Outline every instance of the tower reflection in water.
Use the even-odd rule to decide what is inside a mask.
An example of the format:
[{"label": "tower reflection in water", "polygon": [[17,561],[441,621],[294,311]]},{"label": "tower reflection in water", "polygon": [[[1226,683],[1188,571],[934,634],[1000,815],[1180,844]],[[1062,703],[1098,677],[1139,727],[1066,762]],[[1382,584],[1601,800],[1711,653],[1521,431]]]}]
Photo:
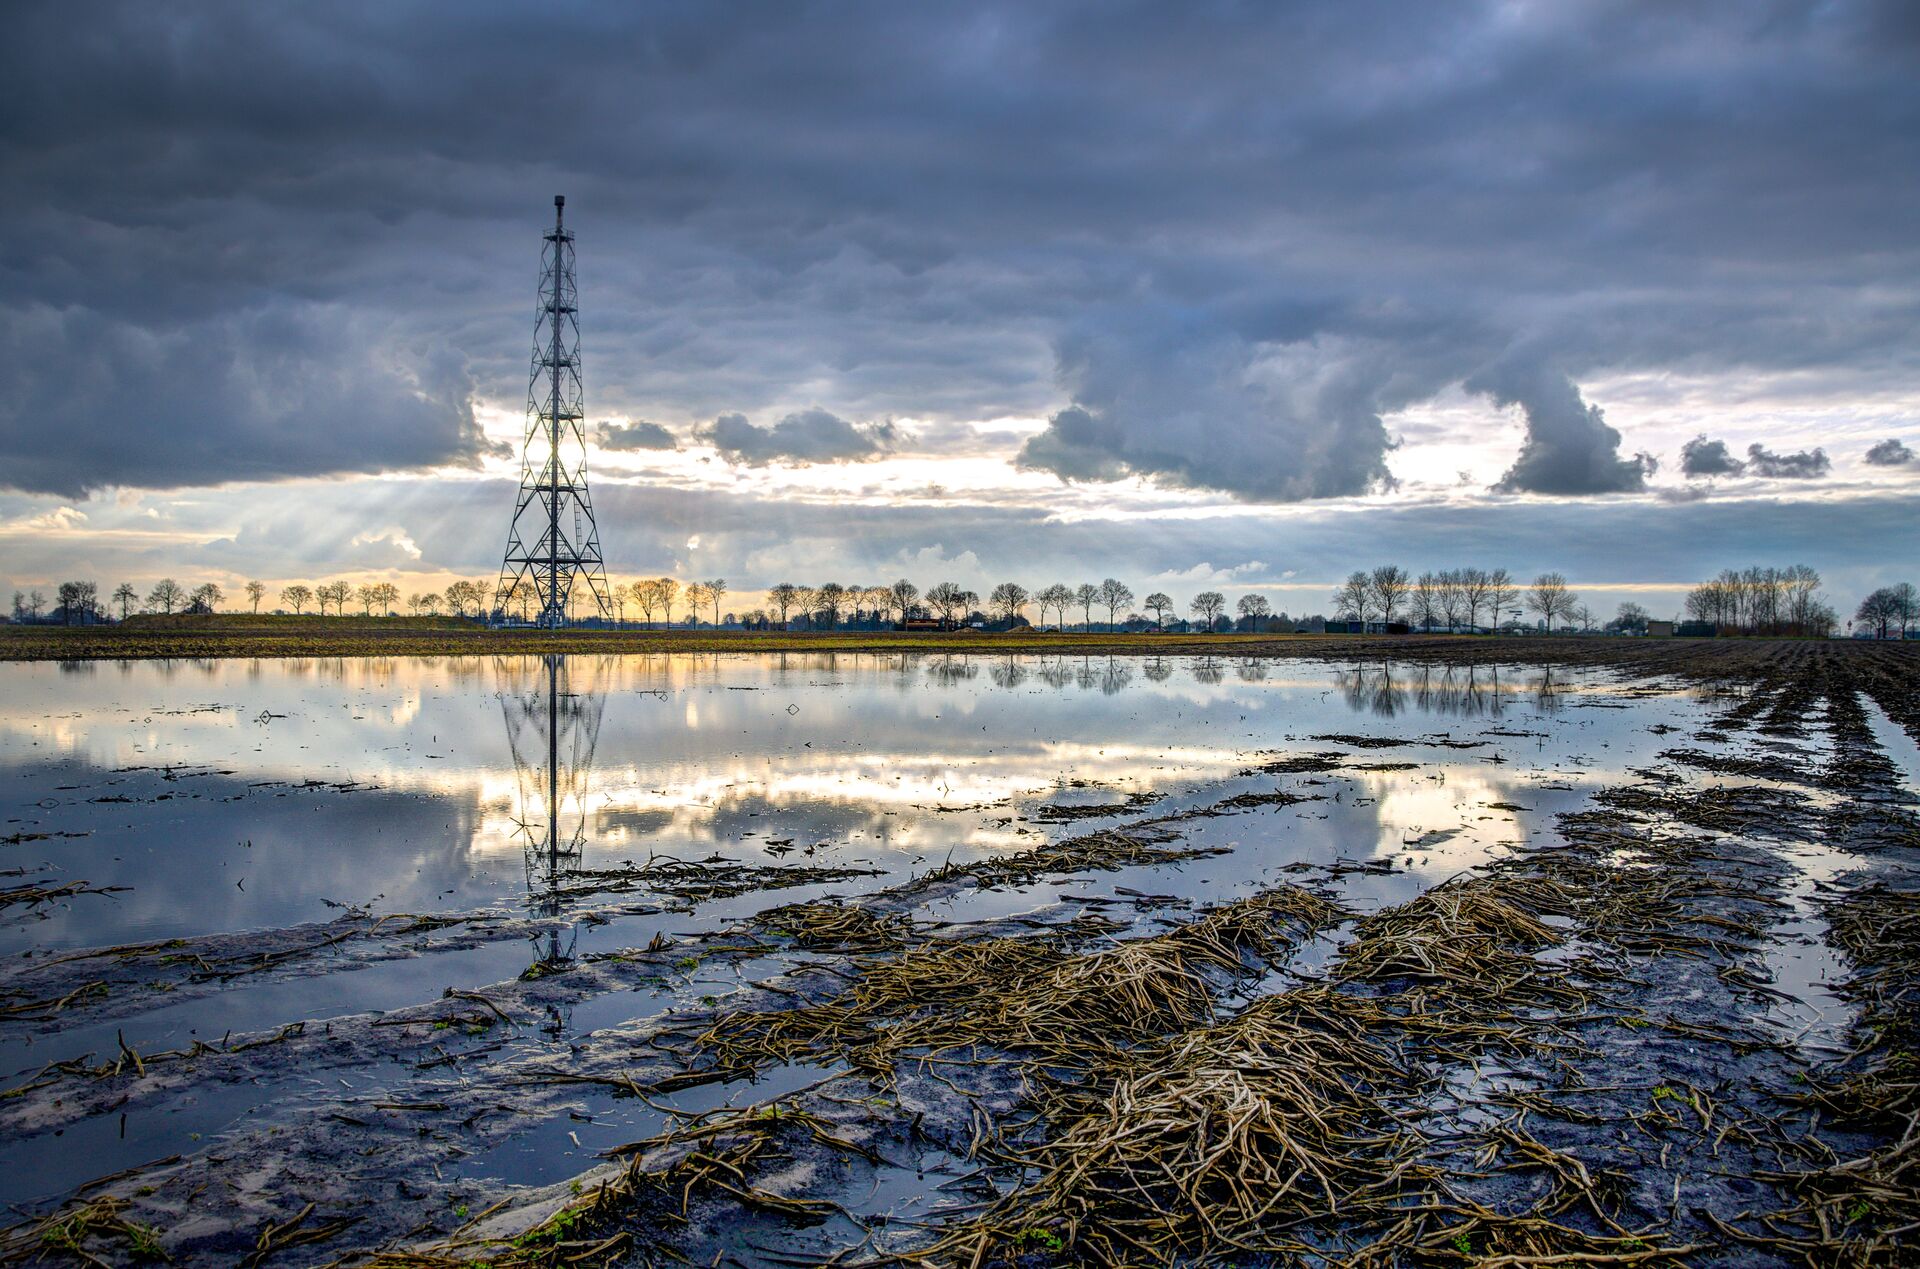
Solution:
[{"label": "tower reflection in water", "polygon": [[570,880],[579,872],[589,839],[589,783],[605,705],[605,688],[592,661],[549,654],[541,658],[529,680],[527,662],[501,658],[496,663],[500,699],[517,780],[514,835],[524,848],[529,910],[533,915],[552,919],[543,933],[535,936],[536,963],[552,969],[563,966],[572,960],[578,930],[563,920]]}]

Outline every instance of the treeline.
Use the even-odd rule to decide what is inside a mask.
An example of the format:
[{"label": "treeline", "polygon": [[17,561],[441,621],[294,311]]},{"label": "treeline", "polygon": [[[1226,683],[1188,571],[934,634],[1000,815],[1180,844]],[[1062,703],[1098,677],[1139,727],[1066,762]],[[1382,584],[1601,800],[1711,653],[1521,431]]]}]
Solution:
[{"label": "treeline", "polygon": [[[135,613],[163,614],[213,614],[229,598],[220,584],[209,582],[188,588],[171,578],[162,578],[143,596],[130,583],[122,583],[102,602],[96,584],[87,580],[62,583],[51,608],[42,590],[15,591],[11,602],[15,621],[51,620],[65,624],[88,624],[110,616],[123,620]],[[311,609],[321,614],[345,615],[350,605],[358,605],[363,615],[391,615],[401,603],[401,588],[387,582],[356,584],[341,580],[313,585],[298,583],[282,587],[277,594],[282,606],[301,616]],[[450,615],[485,617],[492,589],[485,581],[457,581],[442,591],[411,594],[404,605],[413,615]],[[251,612],[257,613],[270,588],[258,581],[249,581],[241,588]]]},{"label": "treeline", "polygon": [[1424,572],[1415,577],[1399,566],[1387,565],[1351,573],[1333,596],[1337,615],[1344,621],[1412,629],[1458,631],[1517,627],[1526,612],[1537,617],[1538,628],[1591,631],[1598,627],[1620,633],[1645,633],[1650,616],[1638,603],[1623,602],[1612,619],[1604,622],[1576,595],[1560,572],[1541,573],[1524,586],[1505,569],[1461,568]]},{"label": "treeline", "polygon": [[[1000,582],[985,596],[948,580],[922,590],[906,577],[887,585],[777,583],[765,592],[765,604],[742,613],[723,610],[730,585],[720,578],[684,583],[660,576],[611,587],[612,617],[625,624],[631,611],[647,624],[700,624],[828,630],[879,625],[1010,628],[1033,625],[1107,630],[1317,632],[1329,623],[1318,614],[1296,618],[1273,610],[1267,596],[1252,590],[1232,602],[1219,590],[1201,590],[1182,607],[1169,593],[1155,590],[1137,603],[1134,590],[1118,578],[1029,589],[1017,582]],[[1331,596],[1335,621],[1348,629],[1472,631],[1522,628],[1522,616],[1532,615],[1535,629],[1645,633],[1651,616],[1641,604],[1625,601],[1604,623],[1557,572],[1542,573],[1524,584],[1504,570],[1467,567],[1412,574],[1395,564],[1352,572]],[[1828,636],[1838,628],[1838,616],[1820,595],[1821,576],[1811,567],[1729,569],[1689,591],[1683,606],[1697,633]],[[14,619],[79,624],[134,613],[213,613],[228,597],[216,582],[187,587],[163,577],[145,595],[123,582],[103,602],[94,582],[63,582],[52,605],[40,590],[13,593]],[[276,593],[282,609],[295,613],[389,615],[402,605],[402,591],[391,582],[288,584]],[[498,619],[516,607],[523,618],[534,597],[526,586],[499,605],[490,582],[460,580],[440,591],[408,594],[403,605],[413,615]],[[1920,615],[1914,585],[1902,583],[1868,595],[1854,618],[1861,628],[1884,638],[1903,635]],[[241,588],[251,612],[258,612],[269,588],[251,580]]]},{"label": "treeline", "polygon": [[1688,618],[1713,625],[1722,633],[1766,635],[1829,635],[1838,627],[1838,614],[1818,596],[1822,578],[1816,570],[1802,564],[1785,568],[1753,567],[1742,570],[1729,569],[1690,591],[1684,604]]}]

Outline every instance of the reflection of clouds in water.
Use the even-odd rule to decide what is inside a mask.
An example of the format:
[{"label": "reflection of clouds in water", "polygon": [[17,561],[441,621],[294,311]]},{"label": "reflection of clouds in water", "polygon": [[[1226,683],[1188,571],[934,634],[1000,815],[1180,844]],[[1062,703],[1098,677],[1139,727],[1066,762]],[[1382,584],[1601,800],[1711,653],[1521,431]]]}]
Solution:
[{"label": "reflection of clouds in water", "polygon": [[[0,770],[20,793],[63,801],[42,818],[99,830],[59,848],[74,875],[135,885],[135,892],[83,915],[165,932],[214,920],[228,927],[315,913],[319,898],[373,899],[406,910],[520,900],[524,851],[546,826],[591,868],[649,854],[724,854],[761,863],[770,837],[869,854],[880,868],[912,869],[916,856],[1030,847],[1037,831],[1016,816],[1070,780],[1205,802],[1262,752],[1302,748],[1301,735],[1363,730],[1405,738],[1437,728],[1358,721],[1384,701],[1392,712],[1483,714],[1618,688],[1601,673],[1386,664],[1357,667],[1225,657],[991,656],[850,657],[807,654],[782,657],[567,657],[564,682],[549,684],[544,660],[394,662],[381,667],[225,663],[219,675],[141,665],[69,678],[50,666],[0,666]],[[1513,765],[1491,766],[1488,751],[1421,755],[1417,773],[1351,773],[1367,806],[1316,804],[1261,841],[1284,856],[1326,823],[1328,852],[1353,852],[1383,824],[1383,846],[1466,824],[1465,842],[1430,844],[1433,867],[1512,832],[1467,804],[1491,799],[1547,805],[1526,792],[1530,781],[1591,783],[1648,748],[1647,709],[1686,720],[1700,709],[1677,696],[1671,704],[1586,712],[1497,745]],[[601,702],[597,747],[567,740],[567,719],[587,720],[579,697]],[[127,844],[167,843],[165,881],[145,875]],[[539,770],[550,744],[581,778]],[[527,738],[517,743],[511,709],[522,698],[531,710]],[[90,795],[131,793],[137,804],[86,808]],[[158,772],[161,764],[196,764],[232,777]],[[69,750],[90,767],[72,775],[49,766]],[[1266,820],[1220,821],[1219,832],[1249,832]],[[142,891],[175,901],[162,913],[143,903]],[[92,937],[66,925],[38,937]],[[221,870],[246,866],[245,892]],[[1508,799],[1491,790],[1501,780],[1522,791]],[[131,743],[151,748],[115,762]]]},{"label": "reflection of clouds in water", "polygon": [[[1459,763],[1443,767],[1444,779],[1436,778],[1441,772],[1428,769],[1404,772],[1355,772],[1350,775],[1366,795],[1377,799],[1376,814],[1380,827],[1388,832],[1388,849],[1395,837],[1405,843],[1425,834],[1459,827],[1468,819],[1476,820],[1470,831],[1452,840],[1457,848],[1477,854],[1489,839],[1518,845],[1525,837],[1518,823],[1503,817],[1477,822],[1487,804],[1515,801],[1515,790],[1505,782]],[[1444,846],[1416,850],[1423,857],[1438,850],[1444,858]]]}]

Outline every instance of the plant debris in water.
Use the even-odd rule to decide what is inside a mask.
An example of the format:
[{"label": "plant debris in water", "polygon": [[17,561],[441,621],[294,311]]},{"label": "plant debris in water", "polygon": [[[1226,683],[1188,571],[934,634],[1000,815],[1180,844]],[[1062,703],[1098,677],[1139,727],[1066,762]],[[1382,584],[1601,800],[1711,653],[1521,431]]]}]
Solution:
[{"label": "plant debris in water", "polygon": [[[1863,700],[1920,734],[1920,676],[1913,650],[1761,642],[1706,649],[1648,640],[1546,646],[1547,660],[1611,657],[1629,683],[1690,683],[1703,702],[1702,746],[1671,749],[1581,800],[1490,802],[1533,830],[1475,868],[1410,877],[1390,859],[1311,861],[1262,854],[1294,815],[1322,814],[1403,763],[1354,764],[1344,752],[1260,753],[1231,792],[1034,847],[939,864],[894,887],[767,906],[714,928],[609,955],[541,958],[549,971],[376,1018],[328,1020],[232,1043],[51,1063],[0,1101],[21,1129],[96,1107],[353,1053],[442,1073],[291,1124],[291,1144],[252,1134],[85,1185],[0,1233],[0,1263],[354,1264],[401,1269],[684,1263],[1005,1266],[1188,1264],[1398,1266],[1904,1265],[1920,1226],[1920,837],[1899,773],[1874,741]],[[441,1176],[441,1164],[513,1139],[495,1116],[596,1119],[610,1102],[644,1109],[650,1124],[556,1185],[501,1187]],[[0,1017],[43,1028],[94,1009],[165,957],[172,981],[226,982],[250,967],[202,949],[154,944],[51,958]],[[679,908],[798,885],[848,885],[865,869],[658,859],[570,878],[560,899],[645,892]],[[537,1043],[542,1018],[614,990],[677,992],[675,1007],[571,1041]],[[1826,952],[1840,1012],[1789,1025],[1780,1010],[1810,1003],[1789,975],[1792,949]],[[321,946],[305,934],[261,974],[394,933],[354,913]],[[1246,859],[1237,897],[1203,905],[1171,877]],[[944,920],[943,904],[1007,894],[1009,915]],[[778,954],[783,972],[718,986],[697,978]],[[1326,732],[1313,741],[1365,750],[1441,743]],[[1501,726],[1441,748],[1543,733]],[[1313,887],[1252,881],[1282,871],[1321,878]],[[1060,821],[1116,811],[1058,803]],[[1444,850],[1445,835],[1423,834],[1408,851]],[[1440,642],[1435,664],[1466,654]]]}]

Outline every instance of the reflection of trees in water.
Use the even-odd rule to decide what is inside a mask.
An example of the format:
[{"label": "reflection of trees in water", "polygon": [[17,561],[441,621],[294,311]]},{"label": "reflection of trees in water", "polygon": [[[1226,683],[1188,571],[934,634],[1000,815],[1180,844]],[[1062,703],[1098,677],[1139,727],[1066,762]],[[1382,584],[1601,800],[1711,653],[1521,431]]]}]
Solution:
[{"label": "reflection of trees in water", "polygon": [[[529,680],[523,664],[497,658],[501,704],[516,775],[515,836],[524,848],[529,907],[538,915],[557,918],[563,913],[565,880],[580,869],[587,840],[589,782],[605,704],[604,682],[586,659],[550,655],[543,657]],[[542,940],[536,938],[536,956],[544,963],[563,963],[571,958],[576,932],[556,923]]]},{"label": "reflection of trees in water", "polygon": [[1538,675],[1529,679],[1529,689],[1533,694],[1536,705],[1544,712],[1555,712],[1560,709],[1565,689],[1565,683],[1555,679],[1554,667],[1549,666],[1542,669]]},{"label": "reflection of trees in water", "polygon": [[1402,686],[1396,682],[1390,667],[1383,664],[1376,668],[1356,667],[1350,670],[1337,671],[1335,676],[1348,707],[1356,712],[1369,711],[1380,717],[1393,717],[1405,707],[1406,695]]},{"label": "reflection of trees in water", "polygon": [[1165,682],[1173,672],[1173,666],[1163,657],[1156,656],[1147,660],[1143,668],[1143,673],[1148,680],[1156,683]]},{"label": "reflection of trees in water", "polygon": [[1224,679],[1225,673],[1223,665],[1214,657],[1202,657],[1192,666],[1192,675],[1197,682],[1210,685],[1220,684]]},{"label": "reflection of trees in water", "polygon": [[978,675],[978,667],[969,657],[944,654],[927,662],[925,674],[936,683],[951,685],[968,682]]},{"label": "reflection of trees in water", "polygon": [[1335,671],[1335,679],[1348,706],[1355,711],[1391,718],[1410,706],[1424,713],[1467,716],[1496,716],[1503,712],[1504,697],[1500,689],[1499,669],[1491,666],[1394,666],[1383,664],[1376,667],[1358,667]]},{"label": "reflection of trees in water", "polygon": [[1265,681],[1269,674],[1269,665],[1263,658],[1243,658],[1236,664],[1236,672],[1241,682],[1254,683]]},{"label": "reflection of trees in water", "polygon": [[1105,696],[1117,695],[1126,689],[1133,679],[1133,669],[1127,660],[1110,656],[1098,658],[1088,656],[1082,657],[1073,675],[1075,683],[1083,690],[1098,690]]},{"label": "reflection of trees in water", "polygon": [[1050,687],[1058,690],[1066,687],[1075,681],[1075,669],[1065,657],[1051,657],[1043,660],[1036,672],[1038,678]]},{"label": "reflection of trees in water", "polygon": [[1009,656],[995,662],[989,669],[990,678],[997,686],[1009,689],[1020,686],[1029,676],[1029,672],[1014,656]]}]

